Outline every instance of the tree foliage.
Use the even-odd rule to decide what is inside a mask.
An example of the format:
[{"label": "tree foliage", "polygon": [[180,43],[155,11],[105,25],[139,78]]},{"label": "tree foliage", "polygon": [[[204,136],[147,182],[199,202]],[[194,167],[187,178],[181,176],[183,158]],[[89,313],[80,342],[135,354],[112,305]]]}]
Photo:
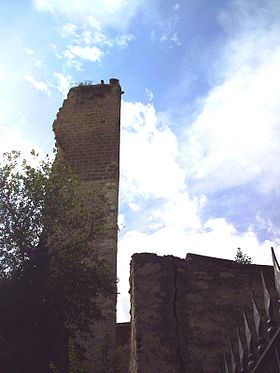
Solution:
[{"label": "tree foliage", "polygon": [[244,264],[252,264],[252,258],[245,253],[243,252],[241,248],[238,248],[236,254],[235,258],[234,259],[237,263]]},{"label": "tree foliage", "polygon": [[0,170],[0,295],[2,300],[0,306],[0,364],[4,372],[47,372],[50,360],[60,364],[65,364],[69,338],[77,328],[82,332],[88,332],[91,321],[103,317],[96,301],[98,294],[107,295],[114,291],[114,279],[105,264],[94,251],[94,235],[102,233],[104,219],[102,212],[102,205],[107,202],[104,197],[84,192],[78,179],[70,168],[58,162],[53,165],[49,158],[39,162],[37,154],[32,153],[37,165],[33,167],[21,158],[19,152],[14,151],[5,155]]}]

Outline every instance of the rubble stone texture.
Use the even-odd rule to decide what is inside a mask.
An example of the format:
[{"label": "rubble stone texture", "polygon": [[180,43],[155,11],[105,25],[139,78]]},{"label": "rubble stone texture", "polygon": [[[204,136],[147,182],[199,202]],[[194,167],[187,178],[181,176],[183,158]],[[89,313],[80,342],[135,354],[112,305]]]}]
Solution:
[{"label": "rubble stone texture", "polygon": [[[71,89],[58,113],[53,125],[55,135],[56,145],[58,151],[56,160],[65,162],[71,166],[82,182],[84,190],[95,192],[106,197],[106,202],[102,207],[102,218],[99,210],[97,219],[104,221],[107,228],[102,234],[94,238],[92,245],[94,249],[105,259],[115,279],[116,277],[117,231],[119,172],[120,121],[121,88],[117,79],[110,79],[110,83],[105,85],[103,81],[97,85],[81,85]],[[105,368],[112,365],[112,357],[115,346],[116,314],[116,291],[110,299],[102,299],[102,309],[105,320],[97,323],[93,326],[94,339],[90,338],[82,342],[86,348],[88,361],[94,372],[99,373],[105,370],[109,372],[111,368]]]},{"label": "rubble stone texture", "polygon": [[[248,265],[240,264],[232,261],[190,254],[184,260],[171,256],[160,257],[154,254],[134,254],[132,258],[130,280],[131,290],[131,324],[130,373],[151,373],[156,372],[175,373],[212,373],[218,370],[218,364],[223,361],[223,352],[230,352],[230,344],[231,338],[237,344],[237,322],[244,331],[242,309],[247,311],[251,328],[254,329],[251,293],[253,289],[258,304],[264,317],[263,291],[259,269],[263,270],[272,298],[276,301],[277,297],[274,286],[273,268],[269,266]],[[242,336],[245,343],[244,332]]]}]

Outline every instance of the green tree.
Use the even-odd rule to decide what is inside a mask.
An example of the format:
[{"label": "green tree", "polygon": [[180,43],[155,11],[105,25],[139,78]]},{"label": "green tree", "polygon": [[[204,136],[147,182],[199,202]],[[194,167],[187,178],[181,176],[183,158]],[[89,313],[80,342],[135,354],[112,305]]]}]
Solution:
[{"label": "green tree", "polygon": [[243,252],[241,248],[237,248],[237,250],[236,255],[234,259],[237,263],[244,264],[252,264],[252,258],[245,253]]},{"label": "green tree", "polygon": [[38,155],[32,152],[38,166],[32,166],[25,161],[21,161],[20,152],[5,153],[0,169],[0,295],[1,299],[0,310],[0,366],[4,372],[49,372],[48,366],[51,361],[65,369],[67,364],[67,344],[74,331],[89,332],[91,320],[103,318],[96,299],[99,294],[106,296],[114,291],[115,280],[105,264],[95,253],[93,237],[97,234],[101,234],[105,226],[101,208],[107,199],[89,192],[84,192],[79,181],[71,169],[60,162],[53,164],[48,157],[42,161],[38,162]]}]

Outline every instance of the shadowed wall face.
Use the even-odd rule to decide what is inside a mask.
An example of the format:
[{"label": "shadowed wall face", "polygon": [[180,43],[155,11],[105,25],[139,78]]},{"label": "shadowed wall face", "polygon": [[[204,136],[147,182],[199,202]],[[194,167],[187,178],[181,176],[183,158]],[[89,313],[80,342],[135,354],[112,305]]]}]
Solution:
[{"label": "shadowed wall face", "polygon": [[[57,161],[62,161],[71,166],[81,181],[83,191],[96,193],[97,197],[103,197],[106,202],[94,210],[94,221],[102,223],[102,233],[94,236],[92,243],[93,250],[106,260],[114,278],[116,278],[117,230],[119,175],[120,120],[121,88],[117,79],[110,79],[110,84],[86,85],[81,85],[70,90],[59,111],[53,125],[55,135],[57,151]],[[94,339],[89,338],[85,345],[87,349],[89,361],[95,372],[101,372],[103,368],[97,364],[104,359],[103,343],[108,344],[108,355],[105,359],[110,361],[115,344],[116,312],[116,291],[110,299],[101,299],[104,321],[96,323],[93,327]]]},{"label": "shadowed wall face", "polygon": [[[160,257],[154,254],[133,254],[130,279],[131,289],[131,348],[130,373],[151,373],[158,371],[165,373],[178,372],[178,373],[189,372],[212,373],[218,370],[218,365],[223,359],[223,353],[230,350],[230,339],[237,347],[237,338],[236,327],[238,322],[240,326],[244,325],[242,309],[246,310],[249,317],[249,321],[252,329],[254,324],[251,297],[251,291],[253,290],[262,315],[264,315],[263,291],[259,269],[263,271],[273,299],[277,299],[274,287],[273,268],[268,266],[245,265],[226,260],[188,254],[185,260],[170,256]],[[242,337],[245,343],[245,337],[243,332]]]},{"label": "shadowed wall face", "polygon": [[120,125],[120,108],[121,88],[117,79],[111,79],[109,84],[87,85],[83,85],[70,89],[68,96],[58,114],[53,126],[58,150],[62,152],[64,158],[74,169],[82,181],[107,181],[118,182],[119,168],[119,147]]}]

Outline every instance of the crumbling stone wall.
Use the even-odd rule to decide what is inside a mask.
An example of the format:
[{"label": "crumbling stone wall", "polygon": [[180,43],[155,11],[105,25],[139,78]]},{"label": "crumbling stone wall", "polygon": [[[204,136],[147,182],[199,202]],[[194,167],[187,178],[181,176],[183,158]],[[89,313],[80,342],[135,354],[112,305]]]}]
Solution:
[{"label": "crumbling stone wall", "polygon": [[218,365],[223,357],[223,352],[230,350],[230,339],[236,340],[236,323],[243,325],[242,309],[247,310],[250,323],[253,328],[251,290],[255,292],[257,301],[263,315],[263,293],[259,269],[263,269],[271,293],[276,300],[273,278],[273,269],[269,266],[243,265],[227,260],[213,258],[190,254],[184,260],[170,256],[160,257],[154,254],[134,254],[132,258],[130,279],[131,289],[131,340],[130,373],[151,373],[155,372],[170,373],[195,373],[212,373],[218,370]]},{"label": "crumbling stone wall", "polygon": [[[117,79],[110,79],[110,83],[105,85],[103,81],[96,85],[82,85],[71,88],[58,113],[53,125],[58,153],[57,154],[57,161],[64,161],[72,167],[82,182],[83,190],[95,192],[100,196],[105,196],[106,202],[98,210],[94,219],[102,219],[102,224],[106,229],[101,234],[94,237],[92,244],[93,248],[106,260],[114,278],[116,277],[117,231],[119,174],[120,115],[121,88]],[[90,338],[84,342],[87,352],[88,359],[94,372],[98,373],[105,370],[109,372],[111,370],[104,368],[104,360],[112,366],[112,355],[115,348],[116,306],[116,291],[110,299],[101,299],[104,320],[95,324],[93,328],[94,340]],[[108,352],[108,357],[103,354]]]},{"label": "crumbling stone wall", "polygon": [[122,323],[117,323],[116,328],[116,341],[115,364],[115,372],[113,373],[127,373],[129,372],[130,344],[129,345],[130,337],[130,324],[129,322],[126,322]]}]

